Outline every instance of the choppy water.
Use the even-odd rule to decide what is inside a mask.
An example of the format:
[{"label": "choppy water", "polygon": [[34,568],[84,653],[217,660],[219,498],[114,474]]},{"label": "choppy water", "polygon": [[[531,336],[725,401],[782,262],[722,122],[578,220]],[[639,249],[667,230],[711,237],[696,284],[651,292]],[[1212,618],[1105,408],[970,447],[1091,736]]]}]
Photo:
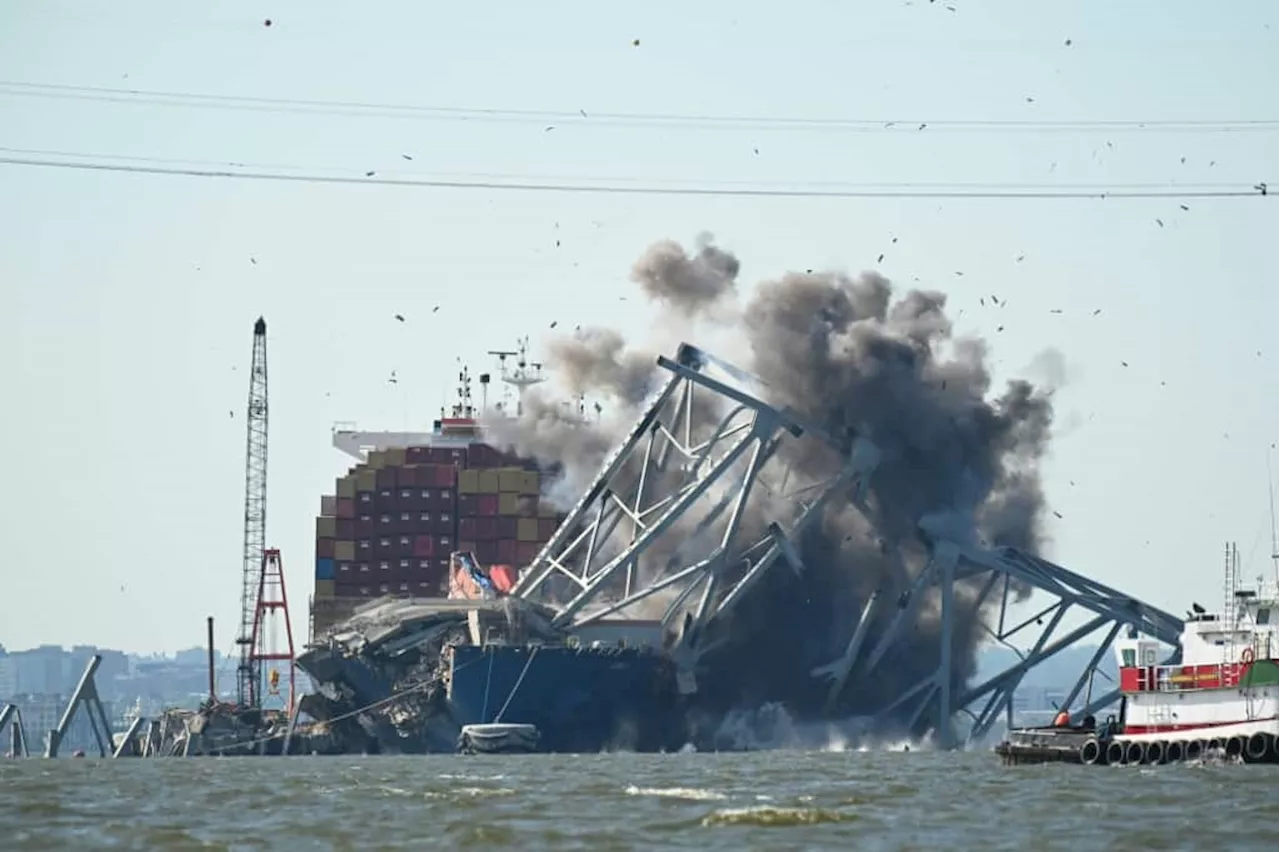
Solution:
[{"label": "choppy water", "polygon": [[1002,767],[992,753],[880,752],[858,752],[490,757],[397,757],[0,761],[0,847],[7,850],[124,848],[139,849],[427,849],[754,850],[1151,850],[1276,850],[1278,773],[1275,767],[1201,764],[1158,767]]}]

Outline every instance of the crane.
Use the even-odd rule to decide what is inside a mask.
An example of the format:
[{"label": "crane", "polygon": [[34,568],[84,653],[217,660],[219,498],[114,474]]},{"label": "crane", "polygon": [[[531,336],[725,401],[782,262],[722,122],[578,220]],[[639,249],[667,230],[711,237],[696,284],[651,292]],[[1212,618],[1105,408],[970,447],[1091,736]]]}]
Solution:
[{"label": "crane", "polygon": [[267,375],[266,324],[260,316],[254,325],[252,359],[247,407],[247,435],[244,518],[242,597],[242,617],[237,643],[240,647],[240,659],[237,671],[237,700],[241,707],[258,707],[263,661],[256,656],[255,637],[265,551],[267,481],[268,394]]}]

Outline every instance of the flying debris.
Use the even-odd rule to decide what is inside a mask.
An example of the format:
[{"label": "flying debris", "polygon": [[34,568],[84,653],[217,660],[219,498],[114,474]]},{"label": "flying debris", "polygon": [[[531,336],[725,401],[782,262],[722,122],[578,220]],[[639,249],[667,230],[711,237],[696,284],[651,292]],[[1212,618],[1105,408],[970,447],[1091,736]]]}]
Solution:
[{"label": "flying debris", "polygon": [[405,317],[401,314],[398,313],[394,315],[395,319],[401,323],[405,322]]}]

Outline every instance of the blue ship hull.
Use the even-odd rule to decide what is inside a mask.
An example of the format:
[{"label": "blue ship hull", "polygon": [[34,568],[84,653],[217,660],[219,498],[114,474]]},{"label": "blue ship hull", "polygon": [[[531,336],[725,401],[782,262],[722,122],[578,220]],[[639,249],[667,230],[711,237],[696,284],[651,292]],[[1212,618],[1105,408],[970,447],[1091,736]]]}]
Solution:
[{"label": "blue ship hull", "polygon": [[670,664],[661,656],[639,649],[492,646],[460,646],[453,648],[447,697],[451,717],[459,725],[505,722],[536,725],[540,733],[540,751],[582,753],[611,749],[641,751],[677,750],[684,743],[684,727]]}]

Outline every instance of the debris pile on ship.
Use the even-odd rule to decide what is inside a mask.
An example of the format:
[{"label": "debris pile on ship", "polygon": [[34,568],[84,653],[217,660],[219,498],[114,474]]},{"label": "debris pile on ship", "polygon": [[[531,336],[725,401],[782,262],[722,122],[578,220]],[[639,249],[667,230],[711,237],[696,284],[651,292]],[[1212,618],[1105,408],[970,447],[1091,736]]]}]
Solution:
[{"label": "debris pile on ship", "polygon": [[[452,751],[465,725],[536,725],[544,751],[665,750],[716,742],[716,728],[728,715],[781,706],[800,722],[874,717],[884,733],[927,734],[933,694],[960,690],[971,675],[990,605],[974,574],[941,575],[931,559],[936,541],[1035,553],[1043,544],[1045,503],[1037,470],[1051,435],[1052,391],[1017,378],[993,399],[983,340],[953,336],[944,293],[912,290],[895,302],[889,282],[879,274],[799,273],[761,284],[746,304],[738,306],[738,259],[704,240],[692,255],[672,242],[657,243],[636,265],[632,277],[656,306],[662,335],[699,335],[751,368],[749,372],[696,347],[659,339],[633,348],[612,329],[581,329],[552,341],[547,367],[569,392],[603,398],[607,415],[591,421],[530,389],[517,416],[485,417],[486,441],[543,467],[544,496],[569,515],[507,593],[467,552],[453,555],[450,600],[383,600],[366,605],[298,659],[320,689],[303,708],[364,751]],[[1054,383],[1061,368],[1051,352],[1037,363]]]}]

